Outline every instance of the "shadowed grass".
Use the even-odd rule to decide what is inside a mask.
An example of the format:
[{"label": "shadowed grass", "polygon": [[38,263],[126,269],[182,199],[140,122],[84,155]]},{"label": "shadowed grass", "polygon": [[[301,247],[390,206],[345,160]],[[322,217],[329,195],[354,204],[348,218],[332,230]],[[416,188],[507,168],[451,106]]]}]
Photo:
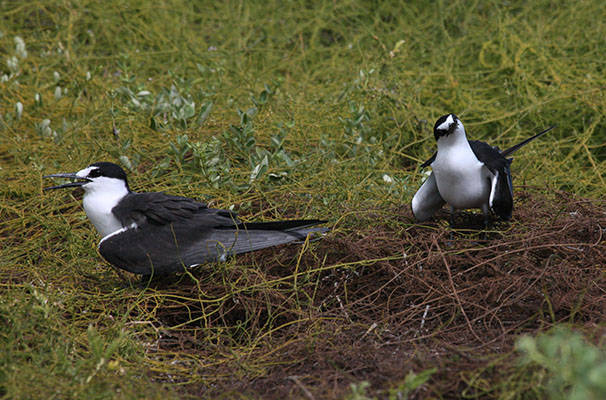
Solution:
[{"label": "shadowed grass", "polygon": [[[376,227],[404,237],[412,222],[393,211],[406,208],[422,177],[417,166],[434,152],[433,123],[439,116],[454,111],[464,122],[470,137],[505,148],[555,123],[560,126],[518,153],[513,165],[514,185],[536,185],[546,192],[558,190],[600,199],[606,189],[605,63],[606,31],[606,11],[598,0],[559,6],[550,2],[374,2],[370,1],[308,2],[218,2],[203,4],[173,0],[152,3],[136,0],[124,3],[35,1],[5,3],[0,24],[0,161],[0,342],[5,349],[0,357],[0,396],[31,398],[153,398],[211,393],[234,375],[244,382],[226,395],[267,395],[263,379],[280,364],[286,369],[307,357],[299,348],[325,349],[338,370],[347,371],[346,355],[327,352],[341,344],[340,331],[372,335],[372,320],[351,318],[347,286],[326,294],[322,278],[348,284],[369,265],[384,265],[406,248],[375,258],[344,261],[347,255],[318,243],[266,251],[222,265],[205,265],[192,274],[145,289],[108,267],[96,252],[97,236],[81,209],[80,195],[68,192],[42,194],[42,174],[75,171],[95,161],[115,161],[127,168],[133,190],[166,192],[203,199],[215,207],[234,207],[246,219],[321,218],[331,220],[331,240],[351,240],[354,231]],[[343,393],[361,374],[353,371],[348,383],[335,376],[333,393],[320,384],[317,395]],[[298,397],[315,382],[294,378],[283,384]],[[522,379],[504,389],[517,394],[529,389]],[[384,332],[377,337],[406,336],[407,332]],[[398,382],[383,382],[379,391]],[[424,362],[410,364],[422,371]]]}]

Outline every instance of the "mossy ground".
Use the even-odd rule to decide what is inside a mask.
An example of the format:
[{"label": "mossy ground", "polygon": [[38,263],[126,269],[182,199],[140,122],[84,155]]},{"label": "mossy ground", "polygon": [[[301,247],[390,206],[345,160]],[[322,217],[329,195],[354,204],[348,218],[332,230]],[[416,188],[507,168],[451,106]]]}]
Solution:
[{"label": "mossy ground", "polygon": [[[316,398],[362,394],[360,382],[369,381],[368,395],[388,397],[413,386],[405,378],[408,371],[437,371],[427,383],[411,393],[418,397],[521,397],[543,393],[513,361],[512,342],[522,332],[537,332],[563,320],[597,335],[603,305],[603,226],[606,159],[605,87],[606,11],[601,2],[401,2],[346,1],[332,2],[190,2],[178,0],[132,2],[56,1],[5,2],[1,4],[0,157],[0,393],[10,398],[146,398],[218,396]],[[325,218],[333,231],[322,241],[264,251],[221,265],[204,265],[190,274],[142,288],[135,278],[110,268],[95,251],[99,238],[83,213],[78,192],[42,193],[44,174],[75,171],[101,159],[120,163],[127,169],[133,190],[160,191],[202,199],[215,207],[234,207],[244,219]],[[413,224],[408,205],[423,176],[417,167],[435,148],[431,130],[436,118],[451,111],[462,119],[470,136],[505,148],[555,123],[559,127],[515,155],[513,185],[529,187],[517,201],[513,224],[498,225],[512,252],[526,257],[502,265],[498,245],[479,247],[465,235],[449,249],[444,219],[424,227]],[[496,315],[504,298],[479,282],[495,278],[518,314]],[[553,244],[544,248],[532,239],[547,227]],[[566,271],[552,272],[554,263],[575,271],[575,279],[559,284]],[[504,268],[518,277],[515,291],[499,273]],[[401,277],[432,283],[417,290]],[[465,285],[480,296],[475,302],[460,291]],[[473,268],[474,278],[465,280],[458,270]],[[456,271],[444,268],[454,260],[462,262]],[[420,265],[432,275],[418,277]],[[437,245],[423,247],[421,238]],[[408,265],[403,253],[417,261]]]}]

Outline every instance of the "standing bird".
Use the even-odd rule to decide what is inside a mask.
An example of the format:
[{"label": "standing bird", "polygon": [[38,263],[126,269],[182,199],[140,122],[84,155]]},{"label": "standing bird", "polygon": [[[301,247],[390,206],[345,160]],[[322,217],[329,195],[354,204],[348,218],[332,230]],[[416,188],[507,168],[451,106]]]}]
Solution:
[{"label": "standing bird", "polygon": [[268,222],[244,223],[237,220],[237,214],[231,211],[211,208],[192,199],[159,193],[136,193],[130,190],[124,170],[116,164],[105,162],[96,162],[75,173],[64,173],[49,175],[43,178],[68,178],[76,181],[43,189],[45,190],[74,187],[84,188],[83,207],[88,217],[102,237],[98,247],[100,253],[110,264],[128,271],[146,276],[176,272],[208,262],[225,260],[229,256],[239,254],[300,240],[305,240],[308,234],[315,232],[327,232],[327,228],[308,228],[326,221],[314,220],[299,220]]},{"label": "standing bird", "polygon": [[453,113],[439,117],[434,127],[434,135],[437,142],[437,152],[420,167],[431,166],[433,171],[412,199],[412,210],[416,220],[426,221],[447,202],[450,206],[451,211],[450,226],[454,226],[454,218],[456,209],[465,209],[480,208],[484,216],[484,226],[488,228],[489,216],[489,209],[504,220],[510,219],[513,207],[513,190],[510,166],[514,158],[506,158],[519,149],[557,126],[555,125],[502,152],[497,148],[480,141],[471,141],[467,140],[463,124]]}]

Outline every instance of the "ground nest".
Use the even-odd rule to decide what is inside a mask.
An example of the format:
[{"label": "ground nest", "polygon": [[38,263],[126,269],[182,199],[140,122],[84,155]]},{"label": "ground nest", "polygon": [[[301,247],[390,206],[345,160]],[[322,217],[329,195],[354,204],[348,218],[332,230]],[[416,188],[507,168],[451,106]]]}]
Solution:
[{"label": "ground nest", "polygon": [[[606,245],[603,236],[606,225],[606,210],[603,202],[580,199],[564,192],[546,193],[528,188],[517,192],[513,221],[495,224],[485,238],[476,231],[458,229],[452,236],[447,224],[448,214],[445,208],[434,221],[423,225],[414,224],[409,206],[371,212],[344,222],[348,227],[335,230],[322,240],[302,246],[283,246],[239,258],[236,263],[199,268],[193,274],[158,283],[151,290],[145,306],[156,318],[159,335],[149,354],[173,365],[171,376],[159,372],[156,378],[183,381],[189,394],[209,396],[238,393],[266,398],[328,398],[346,395],[351,382],[369,381],[371,394],[382,398],[395,383],[402,382],[408,372],[437,368],[428,383],[411,394],[412,398],[427,398],[436,395],[458,397],[462,394],[483,397],[482,391],[503,372],[487,367],[498,358],[501,365],[513,364],[513,343],[522,333],[535,334],[557,323],[571,322],[589,329],[606,320]],[[456,221],[457,228],[482,226],[482,215],[463,212]]]}]

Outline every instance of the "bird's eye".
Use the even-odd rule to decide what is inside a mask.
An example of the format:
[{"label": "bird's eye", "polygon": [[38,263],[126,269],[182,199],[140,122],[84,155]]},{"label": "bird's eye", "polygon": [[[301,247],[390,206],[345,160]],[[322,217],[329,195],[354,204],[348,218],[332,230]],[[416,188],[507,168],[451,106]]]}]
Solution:
[{"label": "bird's eye", "polygon": [[94,168],[96,169],[93,169],[89,172],[88,177],[92,178],[101,176],[100,175],[100,172],[98,168]]}]

